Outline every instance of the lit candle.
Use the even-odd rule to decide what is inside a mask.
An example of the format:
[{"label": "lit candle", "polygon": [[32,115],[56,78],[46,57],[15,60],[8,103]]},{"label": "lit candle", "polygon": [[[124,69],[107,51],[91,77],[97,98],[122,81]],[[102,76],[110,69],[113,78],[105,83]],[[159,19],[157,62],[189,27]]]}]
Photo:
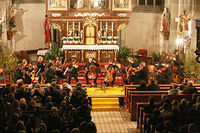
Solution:
[{"label": "lit candle", "polygon": [[79,23],[79,33],[80,31],[80,21]]},{"label": "lit candle", "polygon": [[73,23],[73,30],[72,31],[74,37],[74,21]]},{"label": "lit candle", "polygon": [[108,23],[106,21],[106,32],[107,34],[107,29]]}]

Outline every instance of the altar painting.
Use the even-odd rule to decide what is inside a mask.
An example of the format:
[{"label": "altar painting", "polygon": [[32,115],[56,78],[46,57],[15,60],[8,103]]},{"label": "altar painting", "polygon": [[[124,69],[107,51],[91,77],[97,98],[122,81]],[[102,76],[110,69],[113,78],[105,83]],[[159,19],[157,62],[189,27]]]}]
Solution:
[{"label": "altar painting", "polygon": [[104,9],[108,7],[106,5],[107,1],[108,0],[70,0],[70,8],[73,9]]},{"label": "altar painting", "polygon": [[48,0],[48,10],[67,10],[67,0]]},{"label": "altar painting", "polygon": [[123,11],[121,10],[126,11],[131,11],[131,0],[112,0],[112,10],[115,11]]}]

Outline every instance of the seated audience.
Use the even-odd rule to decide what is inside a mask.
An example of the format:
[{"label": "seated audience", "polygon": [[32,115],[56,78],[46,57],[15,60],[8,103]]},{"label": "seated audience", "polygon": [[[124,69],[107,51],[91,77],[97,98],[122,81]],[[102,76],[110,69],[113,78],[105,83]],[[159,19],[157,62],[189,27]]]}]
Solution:
[{"label": "seated audience", "polygon": [[193,86],[193,81],[189,81],[188,84],[188,86],[186,87],[184,87],[182,94],[189,94],[198,93],[197,89]]},{"label": "seated audience", "polygon": [[146,91],[147,89],[146,85],[146,81],[145,80],[141,80],[143,81],[140,81],[140,86],[136,87],[136,91]]},{"label": "seated audience", "polygon": [[147,87],[148,90],[151,91],[159,91],[160,89],[159,85],[154,82],[156,82],[152,77],[150,80],[150,83]]}]

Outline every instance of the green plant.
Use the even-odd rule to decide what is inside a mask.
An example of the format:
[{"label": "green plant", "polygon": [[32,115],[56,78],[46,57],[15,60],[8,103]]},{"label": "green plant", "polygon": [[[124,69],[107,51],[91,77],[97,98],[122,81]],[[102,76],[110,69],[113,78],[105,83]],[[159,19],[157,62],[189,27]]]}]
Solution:
[{"label": "green plant", "polygon": [[155,53],[157,52],[152,52],[151,55],[154,62],[159,62],[161,58],[161,56],[160,52]]},{"label": "green plant", "polygon": [[194,51],[190,50],[192,51],[187,52],[187,56],[185,55],[181,55],[180,57],[184,64],[184,67],[183,65],[185,75],[189,78],[198,78],[200,75],[200,62],[199,64],[196,60],[196,57],[194,53]]},{"label": "green plant", "polygon": [[45,61],[49,62],[47,61],[51,60],[54,60],[57,55],[62,61],[64,55],[63,51],[56,45],[52,45],[51,49],[49,49],[47,53],[45,55]]},{"label": "green plant", "polygon": [[2,46],[3,50],[3,52],[1,52],[0,61],[0,68],[3,68],[5,72],[5,73],[9,73],[13,70],[15,69],[18,64],[18,60],[20,60],[15,56],[14,52],[7,47],[6,46]]},{"label": "green plant", "polygon": [[119,48],[118,56],[117,57],[119,62],[121,58],[123,60],[124,58],[124,60],[128,58],[129,57],[133,57],[134,56],[132,51],[131,50],[131,49],[126,46],[123,46]]}]

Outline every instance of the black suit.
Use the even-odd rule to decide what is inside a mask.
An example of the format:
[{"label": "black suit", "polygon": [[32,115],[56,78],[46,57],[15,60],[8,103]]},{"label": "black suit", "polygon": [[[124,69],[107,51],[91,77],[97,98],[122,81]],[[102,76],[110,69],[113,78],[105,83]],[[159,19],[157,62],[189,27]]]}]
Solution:
[{"label": "black suit", "polygon": [[48,68],[47,69],[45,72],[45,84],[50,83],[51,83],[52,79],[55,78],[55,72],[52,70]]},{"label": "black suit", "polygon": [[23,79],[23,74],[19,68],[16,68],[14,72],[14,82],[15,84],[18,79],[22,79],[23,81],[24,77]]},{"label": "black suit", "polygon": [[37,67],[36,73],[39,77],[38,81],[40,84],[41,80],[41,75],[43,71],[44,73],[44,69],[45,67],[42,63],[38,62],[37,61],[37,65],[36,63]]},{"label": "black suit", "polygon": [[167,69],[167,70],[163,72],[160,74],[159,73],[158,80],[158,84],[170,84],[173,80],[172,74],[173,74],[172,66],[170,65]]},{"label": "black suit", "polygon": [[70,69],[69,76],[69,84],[71,84],[71,79],[73,76],[76,81],[77,83],[78,81],[78,77],[77,79],[78,75],[78,70],[79,72],[80,68],[77,68],[72,65],[74,64],[71,64],[67,67]]},{"label": "black suit", "polygon": [[[86,80],[88,85],[89,83],[88,73],[90,72],[89,67],[92,65],[99,66],[99,64],[95,62],[90,62],[92,63],[89,62],[88,61],[84,67],[85,68],[87,68],[86,75]],[[98,74],[95,72],[97,76],[94,80],[95,85],[98,77]]]},{"label": "black suit", "polygon": [[147,83],[148,79],[148,70],[145,66],[143,69],[136,73],[135,78],[135,83],[137,83],[137,85],[140,81],[145,80]]},{"label": "black suit", "polygon": [[197,93],[198,95],[198,92],[196,88],[191,86],[187,87],[185,87],[182,93],[183,94],[190,94]]}]

